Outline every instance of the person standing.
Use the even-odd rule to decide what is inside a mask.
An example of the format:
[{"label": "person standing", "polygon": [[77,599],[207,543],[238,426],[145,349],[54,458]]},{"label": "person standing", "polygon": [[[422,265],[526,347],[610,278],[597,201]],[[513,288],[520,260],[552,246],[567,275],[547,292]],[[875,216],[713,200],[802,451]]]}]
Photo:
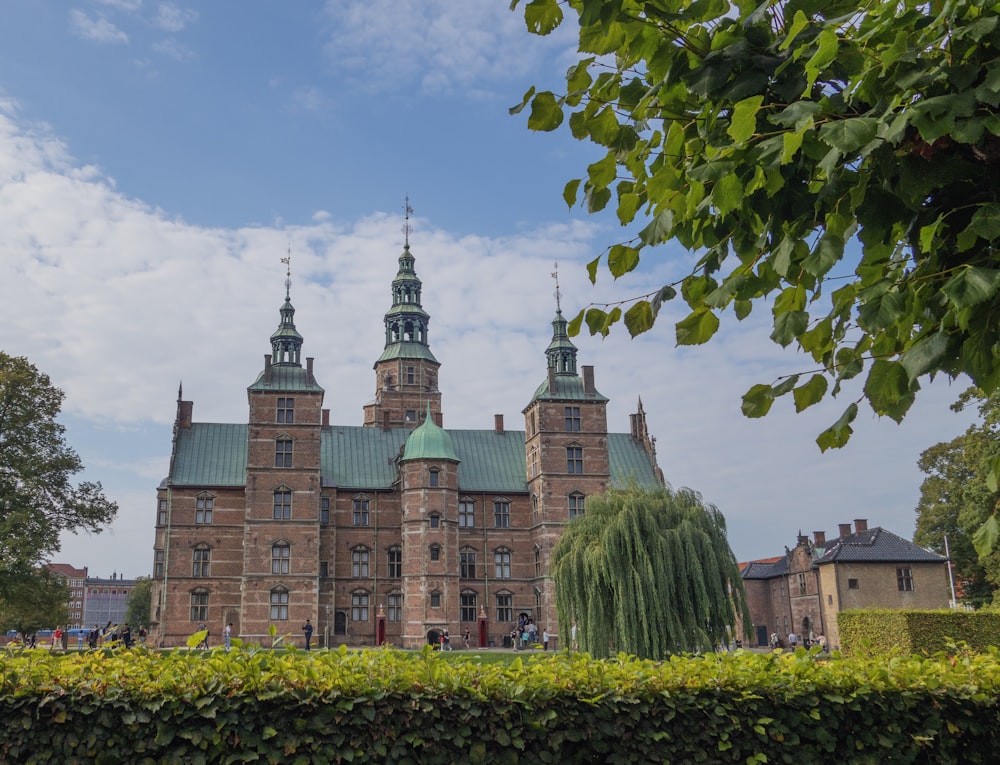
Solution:
[{"label": "person standing", "polygon": [[464,645],[466,650],[470,649],[471,645],[471,633],[469,628],[466,628],[463,635],[463,639]]},{"label": "person standing", "polygon": [[312,627],[311,622],[308,618],[302,628],[305,638],[305,650],[311,650],[311,640],[313,632],[313,625]]},{"label": "person standing", "polygon": [[225,651],[229,651],[231,647],[231,642],[232,624],[230,621],[225,627],[223,631]]},{"label": "person standing", "polygon": [[547,651],[548,649],[550,636],[546,628],[544,628],[542,633],[542,637],[543,651]]}]

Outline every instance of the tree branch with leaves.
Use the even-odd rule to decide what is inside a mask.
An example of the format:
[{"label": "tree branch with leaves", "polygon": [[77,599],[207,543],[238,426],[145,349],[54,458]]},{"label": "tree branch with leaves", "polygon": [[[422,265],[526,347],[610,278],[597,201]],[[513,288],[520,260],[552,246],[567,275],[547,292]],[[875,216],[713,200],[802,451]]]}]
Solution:
[{"label": "tree branch with leaves", "polygon": [[664,303],[681,297],[689,311],[674,327],[678,345],[709,342],[729,309],[741,321],[763,303],[771,307],[773,342],[798,348],[814,360],[817,370],[753,386],[743,397],[744,414],[763,417],[777,398],[791,393],[797,412],[841,391],[845,381],[863,379],[863,392],[816,441],[822,450],[846,444],[862,399],[878,414],[902,421],[924,381],[938,374],[967,376],[988,395],[1000,386],[1000,131],[1000,4],[979,1],[798,0],[730,3],[725,0],[529,0],[522,7],[529,32],[545,35],[572,16],[579,26],[579,61],[567,71],[565,93],[530,89],[512,113],[530,106],[528,128],[551,132],[567,121],[573,137],[595,143],[600,156],[564,188],[565,201],[596,213],[612,205],[622,226],[634,231],[587,266],[594,282],[603,262],[614,279],[624,277],[669,241],[701,254],[695,268],[679,281],[620,305],[588,306],[572,320],[569,331],[606,334],[621,321],[633,337],[652,328]]}]

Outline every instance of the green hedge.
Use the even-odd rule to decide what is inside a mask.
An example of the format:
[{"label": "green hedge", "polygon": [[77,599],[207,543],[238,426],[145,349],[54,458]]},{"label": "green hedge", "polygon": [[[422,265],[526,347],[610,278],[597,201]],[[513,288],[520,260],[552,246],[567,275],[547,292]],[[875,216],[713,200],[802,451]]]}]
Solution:
[{"label": "green hedge", "polygon": [[837,616],[841,649],[846,656],[882,656],[892,653],[912,654],[917,653],[930,654],[947,650],[951,644],[964,644],[972,650],[982,651],[1000,645],[1000,613],[983,611],[858,609],[841,612]]},{"label": "green hedge", "polygon": [[889,661],[822,659],[801,649],[795,653],[744,653],[680,657],[661,663],[620,658],[598,662],[580,653],[537,656],[505,666],[388,650],[352,652],[179,652],[166,656],[144,651],[55,655],[40,651],[0,658],[0,761],[42,763],[306,763],[353,762],[443,763],[587,763],[663,762],[704,763],[996,763],[995,731],[999,729],[1000,652],[935,658],[897,657]]}]

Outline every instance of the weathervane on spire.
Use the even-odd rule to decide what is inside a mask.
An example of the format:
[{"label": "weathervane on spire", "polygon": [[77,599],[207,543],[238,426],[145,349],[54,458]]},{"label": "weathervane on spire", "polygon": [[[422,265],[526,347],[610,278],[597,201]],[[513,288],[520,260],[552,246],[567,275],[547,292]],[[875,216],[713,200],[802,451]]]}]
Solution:
[{"label": "weathervane on spire", "polygon": [[558,276],[558,259],[554,263],[555,270],[550,274],[556,283],[556,287],[555,296],[557,304],[557,311],[561,313],[561,295]]},{"label": "weathervane on spire", "polygon": [[404,224],[402,228],[405,239],[405,245],[408,249],[409,241],[409,234],[411,230],[411,225],[409,222],[410,215],[414,212],[409,203],[408,195],[406,194],[404,206]]},{"label": "weathervane on spire", "polygon": [[291,284],[290,271],[290,243],[288,246],[288,257],[281,258],[281,262],[286,265],[286,279],[285,283],[286,289],[286,299],[290,299],[290,288]]}]

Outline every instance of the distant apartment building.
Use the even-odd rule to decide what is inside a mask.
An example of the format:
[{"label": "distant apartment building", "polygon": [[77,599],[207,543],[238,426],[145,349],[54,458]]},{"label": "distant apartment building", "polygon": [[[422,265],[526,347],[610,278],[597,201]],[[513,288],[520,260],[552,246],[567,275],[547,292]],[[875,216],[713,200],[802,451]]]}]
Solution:
[{"label": "distant apartment building", "polygon": [[110,578],[89,577],[87,567],[77,568],[67,564],[56,563],[47,565],[50,571],[65,578],[70,589],[68,605],[69,617],[68,627],[73,628],[92,627],[95,623],[103,627],[109,622],[116,624],[124,622],[129,597],[136,583],[135,579],[126,579],[115,571]]}]

